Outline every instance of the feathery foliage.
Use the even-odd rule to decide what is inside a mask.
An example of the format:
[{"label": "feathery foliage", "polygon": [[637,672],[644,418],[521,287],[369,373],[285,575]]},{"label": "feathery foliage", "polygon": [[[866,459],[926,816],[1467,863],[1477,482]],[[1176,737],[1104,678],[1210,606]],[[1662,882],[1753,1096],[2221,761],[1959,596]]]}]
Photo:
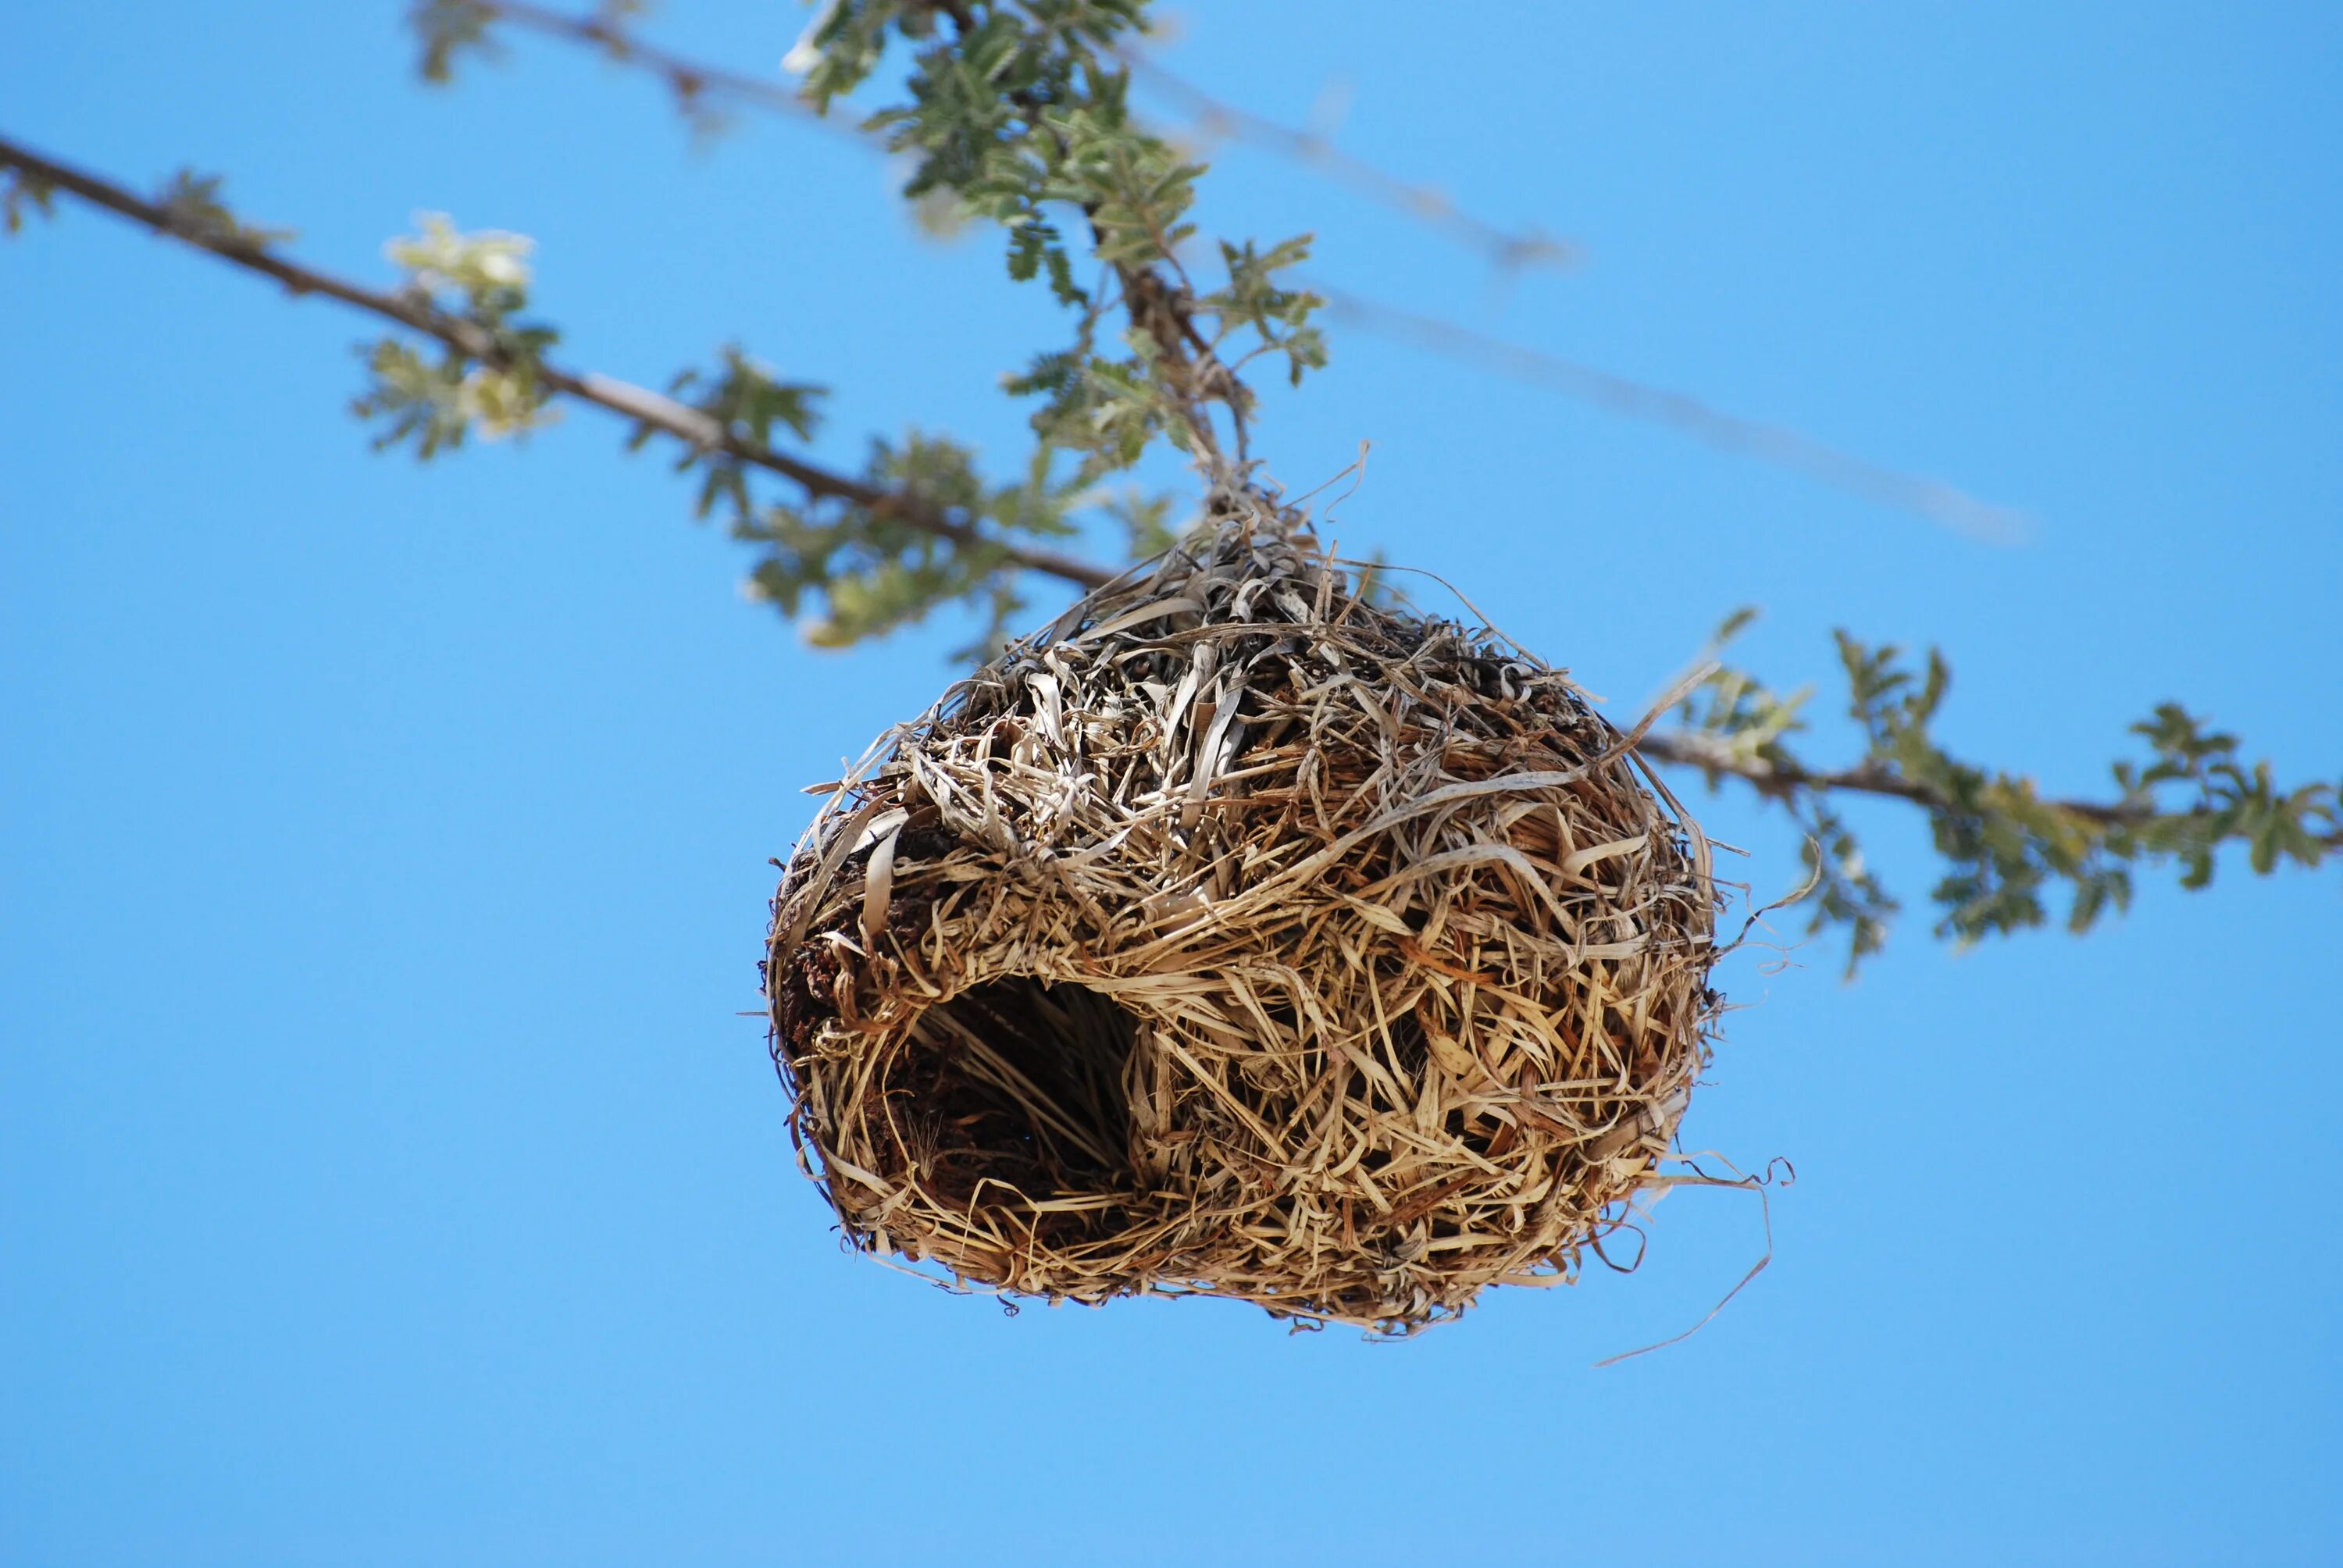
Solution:
[{"label": "feathery foliage", "polygon": [[[1700,768],[1713,788],[1728,777],[1755,783],[1792,814],[1805,831],[1810,934],[1841,927],[1846,935],[1849,973],[1881,947],[1898,905],[1874,872],[1833,798],[1853,792],[1891,796],[1921,807],[1945,870],[1930,892],[1937,935],[1963,943],[2043,926],[2054,917],[2051,901],[2063,889],[2065,929],[2079,934],[2132,900],[2135,868],[2178,867],[2183,889],[2207,886],[2224,845],[2240,845],[2256,874],[2289,863],[2313,868],[2343,847],[2343,816],[2336,786],[2321,782],[2281,789],[2270,762],[2245,763],[2236,736],[2212,730],[2177,703],[2166,702],[2128,731],[2146,742],[2148,756],[2112,762],[2113,799],[2083,802],[2046,798],[2030,779],[1957,759],[1931,733],[1952,684],[1951,667],[1934,648],[1916,668],[1895,645],[1869,646],[1843,630],[1834,633],[1851,719],[1864,747],[1852,767],[1815,769],[1794,749],[1812,689],[1780,695],[1743,669],[1717,668],[1678,709],[1686,729],[1660,739],[1671,759]],[[1748,624],[1755,612],[1741,610],[1719,629],[1719,646]]]}]

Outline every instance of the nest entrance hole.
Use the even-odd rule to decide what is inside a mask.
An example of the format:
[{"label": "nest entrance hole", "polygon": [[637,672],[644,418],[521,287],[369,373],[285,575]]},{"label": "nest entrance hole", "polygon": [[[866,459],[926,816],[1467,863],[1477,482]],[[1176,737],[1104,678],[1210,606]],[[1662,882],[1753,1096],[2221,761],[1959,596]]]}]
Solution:
[{"label": "nest entrance hole", "polygon": [[928,1124],[931,1181],[977,1209],[1021,1208],[1016,1198],[1098,1197],[1129,1192],[1132,1183],[1127,1074],[1140,1020],[1111,999],[1085,988],[1012,976],[972,987],[919,1013],[907,1038],[899,1087],[910,1091],[911,1109]]}]

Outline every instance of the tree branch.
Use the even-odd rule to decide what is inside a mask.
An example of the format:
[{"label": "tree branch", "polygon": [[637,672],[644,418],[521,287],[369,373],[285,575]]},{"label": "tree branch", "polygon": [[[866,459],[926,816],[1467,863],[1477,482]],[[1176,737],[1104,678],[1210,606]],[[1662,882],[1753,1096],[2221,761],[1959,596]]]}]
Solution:
[{"label": "tree branch", "polygon": [[[785,477],[814,498],[849,502],[970,549],[993,552],[1005,561],[1086,588],[1101,585],[1115,575],[1109,568],[1063,554],[1006,542],[913,495],[884,490],[769,447],[743,441],[705,413],[649,388],[598,374],[543,365],[537,371],[542,385],[555,392],[604,409],[702,450],[722,451],[744,463]],[[425,335],[468,357],[496,366],[506,357],[493,336],[475,324],[405,296],[364,287],[281,256],[266,245],[226,229],[196,226],[113,183],[49,158],[0,137],[0,167],[15,167],[39,183],[275,281],[295,295],[319,295]]]},{"label": "tree branch", "polygon": [[[1636,745],[1637,752],[1656,762],[1741,779],[1766,798],[1786,801],[1800,794],[1860,794],[1905,801],[1932,812],[1950,812],[1962,808],[1946,794],[1872,759],[1841,770],[1814,769],[1792,759],[1769,760],[1746,755],[1708,735],[1691,729],[1648,734]],[[2050,809],[2105,829],[2137,828],[2157,820],[2209,820],[2213,814],[2200,809],[2179,813],[2162,813],[2150,805],[2072,799],[2051,799],[2041,802]],[[2343,828],[2312,837],[2326,849],[2343,852]]]}]

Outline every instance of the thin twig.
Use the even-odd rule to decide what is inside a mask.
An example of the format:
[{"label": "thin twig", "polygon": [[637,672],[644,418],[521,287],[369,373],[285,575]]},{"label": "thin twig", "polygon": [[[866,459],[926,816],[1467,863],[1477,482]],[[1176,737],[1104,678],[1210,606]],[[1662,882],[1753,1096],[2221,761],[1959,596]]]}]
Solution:
[{"label": "thin twig", "polygon": [[1694,397],[1477,332],[1449,321],[1373,301],[1312,278],[1308,284],[1337,318],[1520,382],[1552,389],[1619,415],[1662,425],[1716,447],[1773,462],[1877,502],[1922,516],[1976,538],[2006,545],[2024,538],[2029,522],[2023,512],[1977,499],[1947,484],[1881,467],[1792,430],[1732,416]]},{"label": "thin twig", "polygon": [[1449,195],[1432,186],[1409,181],[1338,148],[1328,136],[1283,125],[1217,97],[1137,50],[1118,50],[1115,56],[1150,90],[1181,104],[1192,117],[1194,132],[1204,137],[1228,137],[1250,144],[1311,168],[1483,253],[1498,267],[1508,270],[1574,265],[1583,252],[1578,245],[1555,238],[1534,227],[1512,231],[1463,210]]},{"label": "thin twig", "polygon": [[[539,363],[537,377],[548,389],[600,407],[703,450],[715,450],[795,482],[809,497],[848,502],[970,549],[997,553],[1004,561],[1085,588],[1098,587],[1115,574],[1101,565],[1001,539],[912,494],[887,490],[742,438],[703,411],[645,387],[596,373],[568,370]],[[17,168],[47,186],[252,272],[273,278],[296,295],[320,295],[426,335],[470,357],[494,365],[507,357],[492,335],[475,323],[448,314],[413,296],[369,289],[286,258],[263,244],[226,232],[189,225],[166,209],[114,184],[0,137],[0,166]]]},{"label": "thin twig", "polygon": [[872,145],[853,125],[821,115],[782,83],[688,57],[649,43],[632,29],[603,16],[572,15],[518,0],[472,0],[480,14],[549,37],[595,47],[615,63],[641,68],[661,77],[682,103],[690,106],[711,95],[728,96],[817,126],[865,146]]}]

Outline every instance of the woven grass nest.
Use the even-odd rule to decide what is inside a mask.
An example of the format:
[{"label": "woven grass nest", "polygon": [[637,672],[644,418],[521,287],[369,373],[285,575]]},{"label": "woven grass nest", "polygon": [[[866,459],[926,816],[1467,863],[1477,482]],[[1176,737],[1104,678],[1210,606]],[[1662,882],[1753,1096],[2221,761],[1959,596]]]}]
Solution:
[{"label": "woven grass nest", "polygon": [[1496,634],[1376,602],[1286,514],[1228,501],[1215,536],[1126,574],[881,738],[830,796],[789,864],[777,898],[766,970],[775,1060],[790,1092],[799,1154],[859,1249],[941,1265],[960,1285],[1090,1304],[1140,1292],[1237,1297],[1288,1317],[1402,1334],[1461,1312],[1485,1285],[1565,1282],[1656,1173],[1709,1050],[1716,895],[1704,839],[1577,687]]}]

